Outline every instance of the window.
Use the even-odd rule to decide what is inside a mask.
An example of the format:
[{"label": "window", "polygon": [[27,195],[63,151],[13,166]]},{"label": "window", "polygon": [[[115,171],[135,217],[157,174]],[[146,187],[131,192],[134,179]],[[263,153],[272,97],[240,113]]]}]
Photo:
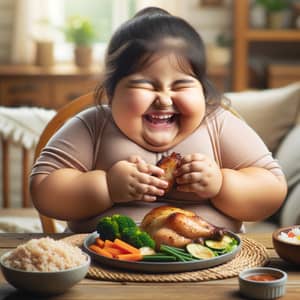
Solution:
[{"label": "window", "polygon": [[[136,4],[137,0],[48,0],[48,12],[50,23],[58,28],[62,28],[68,17],[78,15],[89,18],[96,29],[97,33],[97,40],[94,46],[94,55],[96,60],[100,60],[104,53],[106,44],[114,30],[122,23],[132,16],[136,11]],[[56,44],[55,51],[55,56],[58,61],[69,61],[72,59],[73,51],[73,45],[68,44],[64,39],[63,35],[58,29],[54,39]]]}]

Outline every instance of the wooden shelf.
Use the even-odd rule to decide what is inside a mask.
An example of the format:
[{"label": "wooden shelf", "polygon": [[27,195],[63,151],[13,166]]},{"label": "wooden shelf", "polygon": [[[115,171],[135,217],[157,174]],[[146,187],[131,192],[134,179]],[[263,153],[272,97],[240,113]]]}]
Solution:
[{"label": "wooden shelf", "polygon": [[289,41],[293,42],[296,41],[300,41],[300,30],[249,30],[246,34],[246,38],[250,41],[275,41],[273,42],[280,41]]},{"label": "wooden shelf", "polygon": [[53,66],[49,67],[42,67],[34,65],[15,65],[12,64],[8,65],[0,65],[0,76],[7,76],[5,77],[14,76],[66,76],[70,77],[87,76],[98,76],[101,72],[101,67],[97,64],[93,64],[93,66],[88,68],[80,68],[72,64],[57,64]]},{"label": "wooden shelf", "polygon": [[240,0],[238,1],[233,1],[234,5],[234,30],[233,65],[233,91],[240,91],[249,89],[249,76],[250,70],[249,66],[250,50],[249,50],[251,43],[256,42],[285,42],[300,43],[300,30],[292,29],[277,30],[267,29],[254,29],[249,27],[249,22],[250,0]]}]

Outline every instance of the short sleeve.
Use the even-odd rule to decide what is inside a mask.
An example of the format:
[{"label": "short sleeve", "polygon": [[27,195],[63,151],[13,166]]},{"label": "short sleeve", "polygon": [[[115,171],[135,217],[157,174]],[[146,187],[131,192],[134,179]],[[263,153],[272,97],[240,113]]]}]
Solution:
[{"label": "short sleeve", "polygon": [[[42,151],[39,157],[33,166],[31,175],[42,174],[49,174],[55,170],[63,168],[73,168],[85,172],[93,169],[97,147],[97,143],[99,143],[99,124],[101,124],[101,117],[99,120],[99,113],[96,108],[91,108],[80,113],[69,120],[54,134]],[[102,113],[102,120],[104,117]]]},{"label": "short sleeve", "polygon": [[222,111],[217,118],[219,134],[219,144],[221,156],[221,163],[223,168],[228,168],[236,170],[249,167],[259,167],[267,169],[275,175],[282,177],[283,173],[277,161],[273,158],[271,153],[257,133],[243,120],[232,114],[230,111],[222,110]]}]

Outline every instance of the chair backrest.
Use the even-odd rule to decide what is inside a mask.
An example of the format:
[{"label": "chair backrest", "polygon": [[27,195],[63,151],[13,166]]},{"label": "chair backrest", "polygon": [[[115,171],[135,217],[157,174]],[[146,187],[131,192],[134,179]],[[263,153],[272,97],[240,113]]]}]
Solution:
[{"label": "chair backrest", "polygon": [[[56,115],[53,118],[47,125],[43,131],[41,135],[38,143],[35,150],[34,161],[38,158],[43,148],[44,148],[48,141],[57,130],[70,118],[84,109],[94,104],[94,100],[93,93],[89,93],[78,98],[74,100],[67,104],[57,111]],[[40,214],[40,218],[43,230],[46,233],[55,233],[56,231],[55,220]]]}]

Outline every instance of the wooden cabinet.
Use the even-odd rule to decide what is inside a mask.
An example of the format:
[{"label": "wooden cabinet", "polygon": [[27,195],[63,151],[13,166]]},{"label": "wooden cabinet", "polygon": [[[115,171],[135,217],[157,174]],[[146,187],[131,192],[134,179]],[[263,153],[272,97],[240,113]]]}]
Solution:
[{"label": "wooden cabinet", "polygon": [[[101,79],[101,67],[94,67],[90,69],[80,69],[72,65],[57,65],[53,67],[46,68],[30,65],[0,65],[0,105],[5,106],[35,106],[56,109],[62,106],[68,102],[86,93],[93,91]],[[208,69],[209,77],[221,92],[226,91],[226,80],[228,77],[228,69],[225,67],[213,67]]]},{"label": "wooden cabinet", "polygon": [[230,90],[230,81],[229,68],[226,66],[208,66],[208,77],[212,82],[214,85],[221,93],[226,92]]},{"label": "wooden cabinet", "polygon": [[[80,69],[71,65],[57,65],[53,67],[46,68],[30,65],[0,65],[0,105],[5,106],[35,106],[56,109],[62,106],[68,102],[86,93],[93,91],[98,83],[101,79],[101,67],[94,67],[90,69]],[[208,69],[209,77],[221,92],[226,91],[226,80],[228,77],[228,69],[225,67],[214,67]]]},{"label": "wooden cabinet", "polygon": [[300,30],[295,29],[277,30],[272,30],[268,29],[264,30],[253,29],[249,27],[249,18],[250,0],[240,0],[238,1],[234,1],[234,38],[233,61],[233,89],[236,91],[240,91],[249,88],[249,52],[250,44],[254,42],[295,42],[300,43]]},{"label": "wooden cabinet", "polygon": [[36,106],[56,109],[79,96],[94,90],[101,77],[101,71],[100,67],[96,67],[89,69],[80,69],[70,65],[58,65],[47,69],[35,66],[2,65],[0,68],[0,105],[7,106]]},{"label": "wooden cabinet", "polygon": [[277,63],[279,64],[271,64],[268,68],[268,87],[273,88],[281,87],[297,81],[300,82],[300,65],[293,65],[281,64]]},{"label": "wooden cabinet", "polygon": [[94,90],[99,80],[98,78],[92,78],[88,76],[81,76],[77,78],[73,78],[55,79],[54,82],[53,99],[55,99],[55,103],[56,107],[60,107],[66,103],[86,93]]},{"label": "wooden cabinet", "polygon": [[50,99],[50,92],[51,88],[49,82],[42,79],[38,79],[34,80],[29,78],[15,77],[11,77],[13,78],[0,79],[1,87],[1,105],[8,106],[20,106],[25,105],[32,106],[38,103],[42,106],[46,107],[50,107],[49,103]]}]

